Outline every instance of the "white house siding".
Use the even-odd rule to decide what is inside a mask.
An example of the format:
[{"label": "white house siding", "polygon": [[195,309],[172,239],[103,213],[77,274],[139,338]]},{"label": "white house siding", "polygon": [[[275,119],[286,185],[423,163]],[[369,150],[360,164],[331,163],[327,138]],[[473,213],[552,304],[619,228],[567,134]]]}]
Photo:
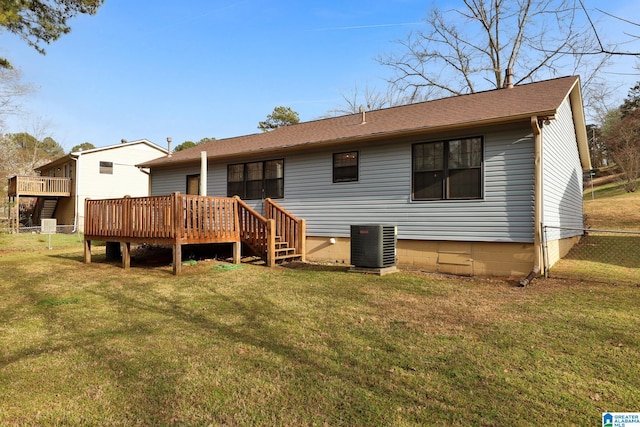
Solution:
[{"label": "white house siding", "polygon": [[[298,217],[307,219],[307,236],[349,237],[351,224],[372,223],[387,223],[398,224],[398,239],[485,242],[533,242],[533,139],[529,121],[502,131],[485,131],[460,133],[403,141],[380,142],[363,145],[339,145],[333,148],[299,151],[288,154],[265,154],[260,157],[253,156],[230,162],[264,160],[284,158],[285,184],[285,198],[276,201]],[[484,198],[480,200],[458,201],[411,201],[411,143],[468,136],[483,136],[485,153],[484,176]],[[199,173],[199,163],[188,167],[154,169],[152,180],[152,194],[166,194],[176,191],[184,192],[186,174]],[[332,154],[353,150],[359,151],[359,179],[356,183],[332,183]],[[209,162],[208,195],[226,195],[226,163]],[[249,201],[254,206],[260,210],[261,201]]]},{"label": "white house siding", "polygon": [[[543,148],[543,225],[579,229],[583,227],[582,179],[583,175],[576,139],[576,132],[572,116],[570,102],[568,98],[559,108],[556,118],[542,128]],[[547,236],[549,240],[563,239],[582,234],[582,231],[547,229]]]},{"label": "white house siding", "polygon": [[[76,197],[78,206],[78,226],[82,231],[84,223],[84,202],[86,198],[97,199],[118,198],[127,195],[134,197],[145,196],[149,195],[149,176],[134,165],[160,157],[164,154],[157,149],[143,143],[131,143],[113,146],[112,148],[81,153],[76,163],[76,177],[78,185]],[[100,161],[113,162],[113,174],[100,174]]]}]

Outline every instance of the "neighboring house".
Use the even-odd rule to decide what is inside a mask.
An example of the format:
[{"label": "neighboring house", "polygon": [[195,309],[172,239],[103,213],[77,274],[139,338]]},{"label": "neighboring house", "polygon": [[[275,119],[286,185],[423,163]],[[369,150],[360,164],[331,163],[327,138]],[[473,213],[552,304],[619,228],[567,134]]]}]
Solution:
[{"label": "neighboring house", "polygon": [[[214,141],[139,165],[151,169],[151,195],[198,191],[200,179],[204,179],[206,196],[240,196],[260,212],[263,198],[272,198],[292,214],[307,221],[306,259],[350,263],[350,226],[362,224],[397,224],[397,265],[432,271],[472,275],[525,275],[538,272],[558,261],[580,237],[583,224],[582,199],[582,175],[590,165],[579,77],[572,76],[490,91],[291,125],[270,132]],[[551,232],[543,254],[542,225],[572,228]]]},{"label": "neighboring house", "polygon": [[144,139],[86,150],[73,152],[37,168],[36,171],[40,173],[40,177],[27,177],[19,176],[11,178],[9,182],[9,197],[39,197],[34,212],[33,225],[39,225],[42,218],[55,218],[58,225],[69,225],[82,232],[84,225],[84,202],[86,198],[99,199],[149,195],[149,174],[135,165],[167,154],[167,150]]}]

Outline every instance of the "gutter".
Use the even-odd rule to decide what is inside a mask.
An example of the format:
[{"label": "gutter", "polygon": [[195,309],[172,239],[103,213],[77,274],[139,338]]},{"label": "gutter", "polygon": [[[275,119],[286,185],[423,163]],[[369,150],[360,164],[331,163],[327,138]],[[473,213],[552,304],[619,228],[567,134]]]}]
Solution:
[{"label": "gutter", "polygon": [[[339,135],[334,138],[309,141],[284,145],[253,148],[248,150],[239,152],[235,151],[218,154],[212,152],[207,154],[210,160],[216,160],[239,158],[255,155],[273,154],[312,147],[317,148],[352,143],[360,143],[380,141],[395,138],[410,138],[440,133],[455,132],[498,124],[510,124],[529,120],[533,112],[507,117],[499,117],[452,124],[400,129],[391,131],[385,131],[362,135],[357,135],[344,137]],[[161,157],[136,165],[138,167],[153,168],[167,168],[179,166],[186,164],[195,164],[200,159],[194,152],[190,157],[175,159],[175,152],[172,157]],[[543,111],[536,111],[537,117],[553,117],[556,113],[556,109]],[[258,135],[262,134],[254,134],[217,140],[218,144],[231,141],[230,140]],[[366,125],[373,123],[369,121]]]},{"label": "gutter", "polygon": [[532,271],[518,284],[522,287],[524,287],[531,283],[533,279],[539,275],[542,269],[542,241],[541,237],[542,227],[542,159],[542,127],[537,116],[531,116],[531,125],[534,136],[534,154],[535,158],[534,163],[535,170],[534,175],[534,263]]}]

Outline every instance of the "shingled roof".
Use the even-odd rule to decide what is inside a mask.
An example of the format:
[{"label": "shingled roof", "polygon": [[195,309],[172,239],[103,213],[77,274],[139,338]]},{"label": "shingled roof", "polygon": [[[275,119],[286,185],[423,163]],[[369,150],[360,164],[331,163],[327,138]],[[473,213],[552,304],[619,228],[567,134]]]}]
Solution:
[{"label": "shingled roof", "polygon": [[[287,126],[268,132],[217,140],[150,161],[139,166],[148,167],[163,167],[199,161],[202,151],[206,151],[209,159],[256,153],[330,144],[369,140],[475,126],[514,122],[528,119],[533,116],[551,117],[570,94],[575,117],[577,112],[584,128],[584,119],[578,76],[569,76],[560,78],[506,88],[446,98],[402,106],[366,112],[364,124],[362,114],[355,114],[306,122]],[[578,139],[586,139],[586,132],[581,136],[580,126],[576,126],[579,132]]]}]

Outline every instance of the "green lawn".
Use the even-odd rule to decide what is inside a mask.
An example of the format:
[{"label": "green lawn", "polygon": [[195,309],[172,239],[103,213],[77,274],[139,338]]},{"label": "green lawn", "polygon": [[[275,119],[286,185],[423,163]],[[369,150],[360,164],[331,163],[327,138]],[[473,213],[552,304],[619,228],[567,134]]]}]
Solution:
[{"label": "green lawn", "polygon": [[365,426],[452,425],[600,425],[602,411],[638,411],[640,399],[640,334],[640,287],[540,279],[527,288],[516,287],[516,282],[457,278],[406,272],[381,277],[352,274],[336,268],[313,266],[291,268],[244,265],[235,269],[212,260],[182,267],[186,274],[174,277],[169,266],[149,267],[140,264],[127,271],[106,262],[98,247],[92,265],[83,265],[81,246],[76,237],[54,236],[51,251],[42,235],[0,237],[0,425],[361,425]]},{"label": "green lawn", "polygon": [[[552,267],[550,274],[553,277],[562,277],[582,280],[588,282],[599,282],[613,284],[640,284],[640,191],[633,193],[626,193],[622,184],[616,182],[598,187],[594,191],[595,199],[591,199],[591,191],[585,192],[584,206],[585,226],[590,230],[565,258]],[[620,230],[624,233],[609,232],[609,230]]]}]

